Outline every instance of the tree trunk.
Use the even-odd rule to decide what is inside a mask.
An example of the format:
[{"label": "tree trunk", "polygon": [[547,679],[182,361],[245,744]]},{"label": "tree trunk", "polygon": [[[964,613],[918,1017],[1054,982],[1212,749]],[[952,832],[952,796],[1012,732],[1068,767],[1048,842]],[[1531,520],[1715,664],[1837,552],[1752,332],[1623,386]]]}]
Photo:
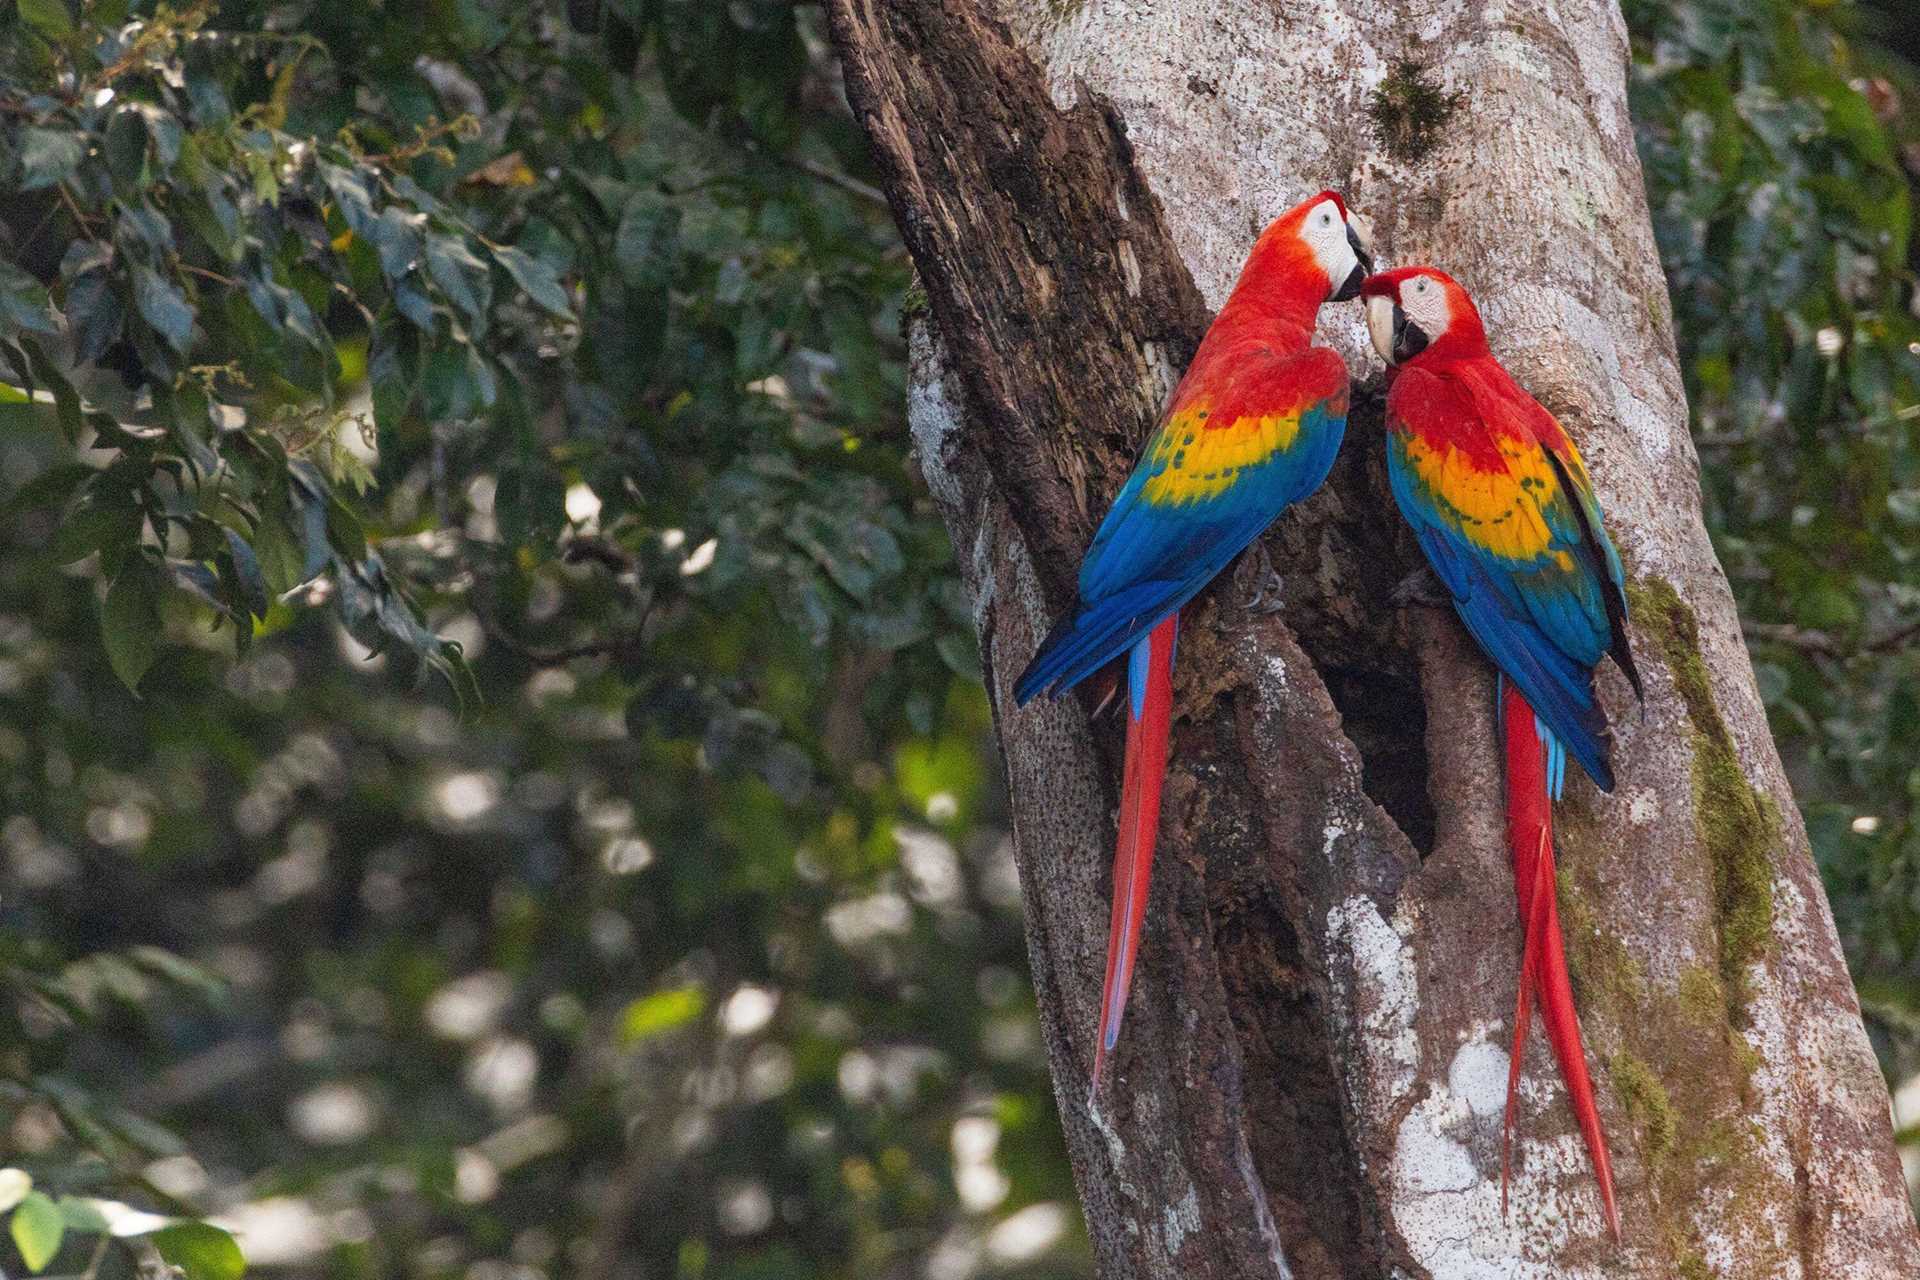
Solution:
[{"label": "tree trunk", "polygon": [[[1626,34],[1614,0],[1286,5],[1263,0],[956,0],[829,0],[850,101],[870,138],[927,297],[913,327],[912,431],[971,590],[1010,785],[1035,979],[1062,1117],[1103,1276],[1914,1277],[1920,1256],[1876,1069],[1804,832],[1768,733],[1728,589],[1704,531],[1671,321],[1625,104]],[[1078,559],[1172,383],[1266,220],[1324,185],[1373,218],[1383,263],[1444,265],[1481,299],[1497,352],[1580,441],[1628,565],[1645,710],[1610,667],[1601,688],[1617,726],[1615,793],[1574,780],[1560,809],[1560,908],[1621,1197],[1625,1247],[1606,1238],[1586,1156],[1542,1035],[1526,1060],[1510,1217],[1499,1206],[1500,1123],[1520,938],[1504,836],[1490,669],[1449,612],[1389,598],[1419,560],[1384,487],[1378,376],[1356,308],[1330,308],[1323,330],[1357,375],[1346,449],[1326,489],[1281,520],[1264,545],[1286,582],[1280,615],[1249,611],[1255,555],[1185,613],[1158,869],[1132,1004],[1099,1105],[1085,1101],[1104,948],[1121,727],[1074,701],[1015,709],[1009,686],[1071,594]]]}]

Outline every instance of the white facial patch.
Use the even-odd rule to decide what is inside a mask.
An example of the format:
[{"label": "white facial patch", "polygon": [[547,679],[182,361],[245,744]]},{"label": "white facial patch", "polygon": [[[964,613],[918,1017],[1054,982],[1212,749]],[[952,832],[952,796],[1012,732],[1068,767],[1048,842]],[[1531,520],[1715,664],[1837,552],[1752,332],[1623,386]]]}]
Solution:
[{"label": "white facial patch", "polygon": [[1410,322],[1418,326],[1430,342],[1437,340],[1450,327],[1451,307],[1442,284],[1433,278],[1422,275],[1403,281],[1399,290],[1400,305]]},{"label": "white facial patch", "polygon": [[1394,305],[1392,298],[1376,295],[1366,298],[1366,315],[1368,331],[1376,351],[1389,363],[1393,363],[1393,328],[1392,313]]},{"label": "white facial patch", "polygon": [[1337,203],[1330,199],[1319,202],[1308,212],[1301,234],[1313,253],[1317,263],[1327,274],[1330,292],[1338,290],[1359,263],[1347,238],[1347,224]]}]

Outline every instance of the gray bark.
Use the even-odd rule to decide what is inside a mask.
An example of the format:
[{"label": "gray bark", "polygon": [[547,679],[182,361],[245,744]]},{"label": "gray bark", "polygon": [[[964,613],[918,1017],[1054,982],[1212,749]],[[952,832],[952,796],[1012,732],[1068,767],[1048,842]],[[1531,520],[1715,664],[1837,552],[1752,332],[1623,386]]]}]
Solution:
[{"label": "gray bark", "polygon": [[[872,141],[930,304],[913,334],[912,430],[972,594],[1011,790],[1036,985],[1069,1144],[1103,1276],[1914,1277],[1920,1254],[1875,1066],[1808,845],[1770,737],[1728,588],[1705,534],[1668,305],[1625,104],[1626,33],[1614,0],[1278,5],[1271,0],[1001,0],[997,21],[975,0],[835,0],[828,6],[855,110]],[[1288,585],[1279,617],[1249,612],[1246,572],[1203,597],[1183,627],[1173,752],[1147,937],[1113,1077],[1094,1108],[1085,1099],[1104,948],[1119,732],[1074,701],[1015,710],[1009,686],[1069,596],[1077,558],[1178,368],[1265,221],[1325,185],[1373,218],[1383,263],[1443,265],[1480,299],[1497,354],[1565,423],[1585,452],[1633,582],[1634,646],[1648,684],[1644,714],[1611,667],[1601,687],[1616,724],[1617,789],[1608,796],[1575,779],[1560,810],[1561,909],[1625,1222],[1624,1247],[1607,1238],[1583,1148],[1542,1036],[1527,1054],[1510,1217],[1500,1213],[1499,1142],[1519,940],[1503,826],[1490,670],[1448,612],[1388,598],[1416,563],[1380,477],[1378,393],[1357,395],[1346,449],[1326,490],[1282,520],[1265,545]],[[1438,87],[1465,95],[1423,156],[1379,120],[1374,95],[1405,57],[1425,58]],[[1322,335],[1378,386],[1357,308],[1328,308]]]}]

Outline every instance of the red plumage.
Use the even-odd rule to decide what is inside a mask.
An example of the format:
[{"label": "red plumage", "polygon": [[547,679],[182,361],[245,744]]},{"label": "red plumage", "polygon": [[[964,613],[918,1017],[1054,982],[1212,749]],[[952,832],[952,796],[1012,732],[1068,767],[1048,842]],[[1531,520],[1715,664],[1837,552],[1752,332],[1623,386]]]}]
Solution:
[{"label": "red plumage", "polygon": [[1081,567],[1075,609],[1053,629],[1014,686],[1015,703],[1056,696],[1125,656],[1128,733],[1105,977],[1092,1078],[1096,1089],[1118,1035],[1145,916],[1172,713],[1171,675],[1179,612],[1288,506],[1318,488],[1330,468],[1346,423],[1349,378],[1338,354],[1310,345],[1317,312],[1324,302],[1354,297],[1370,262],[1342,200],[1324,191],[1273,222],[1255,243],[1235,288],[1207,333],[1126,483],[1100,525]]},{"label": "red plumage", "polygon": [[1529,993],[1538,990],[1542,1018],[1594,1167],[1606,1219],[1616,1241],[1621,1234],[1611,1175],[1609,1152],[1586,1063],[1581,1032],[1570,983],[1558,913],[1546,749],[1538,734],[1535,713],[1514,685],[1503,681],[1501,709],[1505,740],[1508,832],[1519,913],[1524,925],[1523,959],[1518,991],[1503,1130],[1502,1161],[1502,1209],[1506,1210],[1515,1101],[1530,1021]]},{"label": "red plumage", "polygon": [[1502,1200],[1505,1207],[1515,1096],[1535,997],[1594,1168],[1606,1221],[1617,1240],[1620,1230],[1607,1146],[1585,1057],[1558,920],[1551,807],[1569,754],[1604,791],[1614,786],[1607,721],[1593,681],[1596,666],[1611,653],[1638,693],[1640,684],[1628,643],[1623,565],[1606,531],[1584,462],[1566,431],[1492,356],[1478,309],[1461,285],[1429,266],[1376,274],[1362,285],[1374,345],[1395,365],[1386,404],[1388,475],[1395,498],[1463,622],[1503,675],[1501,709],[1507,770],[1507,823],[1517,900],[1525,938],[1516,1007],[1502,1158]]},{"label": "red plumage", "polygon": [[1118,833],[1112,873],[1113,885],[1108,954],[1090,1092],[1097,1091],[1106,1057],[1113,1047],[1130,989],[1131,976],[1147,902],[1170,734],[1172,664],[1178,629],[1177,612],[1150,632],[1147,672],[1140,712],[1136,717],[1130,707]]}]

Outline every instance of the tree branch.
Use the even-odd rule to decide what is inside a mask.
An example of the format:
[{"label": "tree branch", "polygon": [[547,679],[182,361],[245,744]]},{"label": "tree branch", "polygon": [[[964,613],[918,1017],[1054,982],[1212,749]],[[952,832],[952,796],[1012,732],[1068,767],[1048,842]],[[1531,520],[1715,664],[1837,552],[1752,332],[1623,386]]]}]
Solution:
[{"label": "tree branch", "polygon": [[1742,630],[1749,642],[1778,644],[1810,654],[1839,660],[1897,652],[1906,648],[1920,637],[1920,621],[1908,623],[1878,636],[1847,639],[1828,631],[1789,624],[1743,621]]}]

